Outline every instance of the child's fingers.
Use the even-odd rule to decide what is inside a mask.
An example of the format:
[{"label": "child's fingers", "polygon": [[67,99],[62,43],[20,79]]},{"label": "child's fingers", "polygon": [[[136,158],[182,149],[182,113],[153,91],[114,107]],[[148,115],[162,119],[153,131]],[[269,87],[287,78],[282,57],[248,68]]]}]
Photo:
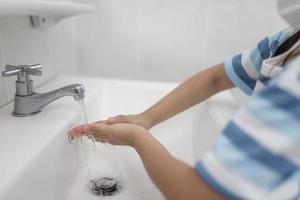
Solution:
[{"label": "child's fingers", "polygon": [[68,134],[68,135],[73,137],[77,137],[81,136],[90,131],[90,129],[89,125],[81,125],[76,127],[75,127],[70,130]]},{"label": "child's fingers", "polygon": [[74,137],[79,137],[83,134],[82,133],[75,131],[71,129],[68,133],[69,136]]},{"label": "child's fingers", "polygon": [[107,124],[97,123],[90,123],[92,124],[87,124],[78,126],[73,128],[69,131],[68,135],[72,137],[80,137],[88,133],[93,133],[94,137],[96,137],[96,140],[99,141],[97,138],[102,138],[106,137],[108,130],[108,126]]},{"label": "child's fingers", "polygon": [[93,122],[94,123],[104,124],[108,124],[108,120],[101,120]]},{"label": "child's fingers", "polygon": [[90,131],[96,134],[100,134],[106,131],[104,130],[107,128],[108,124],[96,123],[92,123],[87,125],[88,126]]},{"label": "child's fingers", "polygon": [[117,115],[119,116],[109,117],[107,120],[107,121],[109,124],[118,123],[123,123],[127,121],[125,116],[123,115]]},{"label": "child's fingers", "polygon": [[108,123],[111,124],[116,123],[117,119],[116,121],[116,117],[109,117],[107,120]]},{"label": "child's fingers", "polygon": [[105,120],[101,120],[93,122],[93,123],[106,124],[110,124],[117,123],[121,120],[119,118],[121,117],[118,116],[114,116],[116,117],[109,117],[109,118]]}]

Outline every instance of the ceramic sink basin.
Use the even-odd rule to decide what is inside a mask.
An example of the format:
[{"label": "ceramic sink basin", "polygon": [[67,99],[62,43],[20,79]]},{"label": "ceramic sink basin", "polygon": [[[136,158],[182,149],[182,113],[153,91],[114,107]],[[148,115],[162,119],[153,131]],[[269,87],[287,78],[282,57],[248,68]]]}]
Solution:
[{"label": "ceramic sink basin", "polygon": [[[71,127],[82,123],[82,113],[77,103],[70,97],[65,97],[45,107],[41,114],[27,118],[11,117],[12,103],[0,109],[0,122],[2,127],[0,137],[0,167],[2,174],[0,185],[0,199],[7,200],[21,199],[26,200],[83,200],[100,199],[89,190],[88,171],[82,156],[82,148],[78,141],[73,144],[69,144],[66,133]],[[209,149],[214,139],[227,122],[236,111],[238,107],[229,92],[223,92],[209,100],[194,107],[150,130],[151,134],[159,140],[176,157],[192,165]],[[85,101],[90,122],[95,121],[119,114],[129,114],[138,113],[144,110],[178,85],[173,83],[132,81],[101,79],[61,76],[39,89],[43,92],[76,82],[85,84],[86,90],[86,96]],[[128,147],[116,147],[99,143],[95,151],[88,151],[89,164],[92,172],[92,176],[115,176],[120,179],[122,187],[119,193],[105,199],[140,200],[158,200],[163,199],[162,195],[154,186],[147,175],[140,159],[134,150]]]}]

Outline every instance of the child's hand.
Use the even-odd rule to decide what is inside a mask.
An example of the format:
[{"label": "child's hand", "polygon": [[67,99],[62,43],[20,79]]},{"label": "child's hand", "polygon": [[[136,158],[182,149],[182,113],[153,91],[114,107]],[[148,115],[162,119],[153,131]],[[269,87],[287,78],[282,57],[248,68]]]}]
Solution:
[{"label": "child's hand", "polygon": [[85,134],[86,133],[91,132],[94,136],[97,141],[102,142],[107,142],[114,145],[120,145],[133,146],[134,142],[135,141],[137,136],[141,134],[147,134],[148,132],[147,130],[140,126],[135,124],[123,123],[110,124],[106,124],[102,122],[95,122],[97,123],[88,124],[75,127],[69,132],[69,136],[75,137],[79,137]]},{"label": "child's hand", "polygon": [[135,115],[120,115],[112,117],[109,117],[106,121],[106,123],[110,124],[123,123],[130,123],[139,125],[143,127],[147,130],[149,130],[151,127],[150,119],[143,114],[139,114]]}]

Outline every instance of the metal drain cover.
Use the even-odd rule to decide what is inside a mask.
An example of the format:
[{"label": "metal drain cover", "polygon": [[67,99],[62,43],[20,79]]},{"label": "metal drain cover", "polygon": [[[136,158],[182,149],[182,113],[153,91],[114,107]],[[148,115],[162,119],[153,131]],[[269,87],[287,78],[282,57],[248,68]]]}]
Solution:
[{"label": "metal drain cover", "polygon": [[121,185],[120,184],[116,179],[107,177],[103,177],[99,178],[91,180],[92,186],[91,190],[95,195],[104,196],[110,196],[116,194],[121,189]]}]

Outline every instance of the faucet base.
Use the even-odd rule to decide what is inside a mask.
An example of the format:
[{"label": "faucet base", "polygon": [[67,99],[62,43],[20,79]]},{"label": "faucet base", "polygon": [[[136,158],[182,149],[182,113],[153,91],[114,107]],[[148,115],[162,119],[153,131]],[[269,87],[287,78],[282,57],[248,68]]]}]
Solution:
[{"label": "faucet base", "polygon": [[28,114],[22,114],[16,113],[14,110],[12,113],[13,116],[18,117],[28,117],[32,116],[37,115],[42,112],[40,111]]}]

